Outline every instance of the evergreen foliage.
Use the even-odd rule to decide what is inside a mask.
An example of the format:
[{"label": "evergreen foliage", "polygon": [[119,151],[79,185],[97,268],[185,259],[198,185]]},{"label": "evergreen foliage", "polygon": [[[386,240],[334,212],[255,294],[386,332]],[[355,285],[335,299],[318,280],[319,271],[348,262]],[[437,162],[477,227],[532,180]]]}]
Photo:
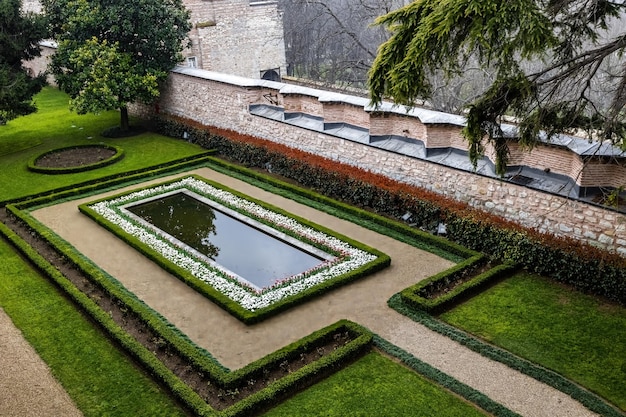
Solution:
[{"label": "evergreen foliage", "polygon": [[38,42],[46,36],[46,23],[44,17],[30,13],[26,13],[21,10],[21,0],[0,0],[0,124],[4,124],[9,120],[19,116],[31,113],[36,110],[32,100],[33,96],[40,91],[45,84],[45,79],[44,75],[31,76],[22,64],[24,60],[29,60],[40,55]]},{"label": "evergreen foliage", "polygon": [[435,71],[442,71],[447,77],[462,76],[465,63],[470,59],[478,61],[483,68],[495,70],[495,76],[488,88],[477,95],[467,108],[467,126],[464,133],[469,142],[470,159],[476,163],[485,150],[485,139],[495,147],[497,172],[503,176],[508,159],[508,148],[500,125],[503,115],[515,116],[519,122],[518,137],[522,145],[532,148],[544,131],[548,139],[557,134],[584,131],[590,139],[608,140],[623,146],[626,129],[624,108],[626,104],[626,72],[623,54],[626,44],[626,34],[621,17],[626,8],[625,2],[612,0],[514,0],[508,1],[486,0],[419,0],[379,18],[377,24],[388,27],[393,35],[380,48],[369,75],[372,102],[378,104],[386,97],[391,97],[399,104],[412,106],[419,100],[429,98],[433,91],[429,78]]},{"label": "evergreen foliage", "polygon": [[58,49],[51,62],[51,67],[60,88],[69,94],[71,107],[80,114],[117,109],[121,111],[121,131],[129,130],[127,104],[135,101],[150,104],[159,96],[159,83],[165,80],[169,71],[182,59],[181,52],[186,45],[185,40],[190,29],[189,12],[184,7],[181,0],[142,0],[130,2],[118,0],[44,0],[43,4],[51,22],[52,29],[58,43]]}]

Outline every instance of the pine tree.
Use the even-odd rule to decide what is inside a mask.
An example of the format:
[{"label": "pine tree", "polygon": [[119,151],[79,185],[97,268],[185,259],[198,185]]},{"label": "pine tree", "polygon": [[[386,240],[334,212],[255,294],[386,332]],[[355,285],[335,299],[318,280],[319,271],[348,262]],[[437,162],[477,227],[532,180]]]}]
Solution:
[{"label": "pine tree", "polygon": [[40,51],[37,43],[46,36],[46,23],[43,17],[32,13],[24,13],[21,9],[21,0],[0,0],[0,124],[4,124],[9,120],[22,115],[28,114],[36,110],[31,98],[46,84],[44,75],[31,76],[23,66],[23,61],[39,56]]},{"label": "pine tree", "polygon": [[492,143],[497,155],[496,171],[503,176],[508,158],[508,148],[499,124],[504,116],[513,116],[518,123],[518,139],[521,145],[531,147],[536,144],[540,135],[545,134],[548,139],[559,133],[585,132],[591,140],[607,140],[624,147],[626,132],[625,108],[626,102],[626,62],[623,55],[626,45],[626,32],[623,17],[626,4],[621,0],[418,0],[406,6],[379,18],[376,23],[388,27],[393,36],[380,47],[369,75],[370,89],[373,103],[379,103],[386,97],[392,98],[396,103],[411,106],[419,99],[427,99],[432,92],[429,77],[435,70],[444,72],[447,77],[462,76],[464,64],[468,59],[477,60],[483,68],[494,70],[495,76],[486,90],[481,92],[466,109],[467,123],[464,133],[469,142],[470,159],[475,163],[483,154],[486,143]]}]

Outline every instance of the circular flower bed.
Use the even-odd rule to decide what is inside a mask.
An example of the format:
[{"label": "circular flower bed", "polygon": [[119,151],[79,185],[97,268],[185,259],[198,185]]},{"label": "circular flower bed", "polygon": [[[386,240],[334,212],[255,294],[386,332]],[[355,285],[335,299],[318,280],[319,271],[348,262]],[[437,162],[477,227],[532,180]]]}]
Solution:
[{"label": "circular flower bed", "polygon": [[76,145],[69,147],[53,149],[39,155],[29,162],[28,166],[29,170],[36,172],[50,174],[58,174],[80,172],[98,168],[109,165],[122,159],[124,153],[122,149],[115,146],[104,144],[89,144],[87,145]]}]

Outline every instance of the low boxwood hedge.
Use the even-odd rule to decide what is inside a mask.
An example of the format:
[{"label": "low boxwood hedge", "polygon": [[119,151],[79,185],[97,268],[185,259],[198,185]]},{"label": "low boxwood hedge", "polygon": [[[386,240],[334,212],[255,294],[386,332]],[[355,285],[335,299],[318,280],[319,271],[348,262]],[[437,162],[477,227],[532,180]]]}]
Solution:
[{"label": "low boxwood hedge", "polygon": [[485,255],[477,255],[446,270],[401,291],[400,296],[405,304],[432,314],[437,314],[480,291],[485,287],[514,272],[518,267],[513,264],[501,264],[493,267],[487,266],[487,270],[481,273],[475,273],[475,271],[489,263]]}]

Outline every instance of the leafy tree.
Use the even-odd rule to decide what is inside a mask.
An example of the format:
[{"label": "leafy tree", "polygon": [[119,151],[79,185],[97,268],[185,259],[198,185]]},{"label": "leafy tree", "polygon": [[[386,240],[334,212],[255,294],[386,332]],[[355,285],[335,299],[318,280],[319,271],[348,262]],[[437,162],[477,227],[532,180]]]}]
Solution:
[{"label": "leafy tree", "polygon": [[129,131],[127,105],[135,101],[149,104],[159,96],[158,84],[166,79],[169,70],[182,60],[181,52],[185,46],[185,40],[190,29],[189,14],[180,0],[44,0],[43,4],[59,46],[51,62],[51,69],[60,88],[71,96],[71,107],[79,113],[94,112],[116,109],[120,110],[120,130]]},{"label": "leafy tree", "polygon": [[435,71],[441,71],[449,78],[462,75],[465,62],[476,61],[495,75],[488,86],[467,108],[467,125],[463,132],[468,139],[470,158],[475,164],[482,155],[487,142],[493,145],[497,155],[496,169],[499,174],[504,175],[508,158],[508,147],[499,123],[505,115],[514,116],[519,124],[518,132],[520,145],[532,147],[543,130],[549,139],[559,133],[586,132],[590,139],[608,140],[623,146],[626,133],[625,113],[626,97],[626,61],[622,58],[626,45],[626,27],[622,19],[626,4],[620,0],[419,0],[381,17],[376,22],[391,29],[392,37],[380,47],[369,75],[369,85],[373,103],[379,103],[389,95],[396,103],[411,106],[419,99],[428,99],[433,90],[429,78]]},{"label": "leafy tree", "polygon": [[4,124],[9,120],[21,115],[30,113],[36,110],[31,98],[45,85],[45,75],[40,75],[32,78],[22,64],[24,60],[29,60],[39,55],[40,51],[37,43],[47,36],[47,26],[43,17],[32,13],[22,13],[20,0],[0,0],[0,124]]}]

